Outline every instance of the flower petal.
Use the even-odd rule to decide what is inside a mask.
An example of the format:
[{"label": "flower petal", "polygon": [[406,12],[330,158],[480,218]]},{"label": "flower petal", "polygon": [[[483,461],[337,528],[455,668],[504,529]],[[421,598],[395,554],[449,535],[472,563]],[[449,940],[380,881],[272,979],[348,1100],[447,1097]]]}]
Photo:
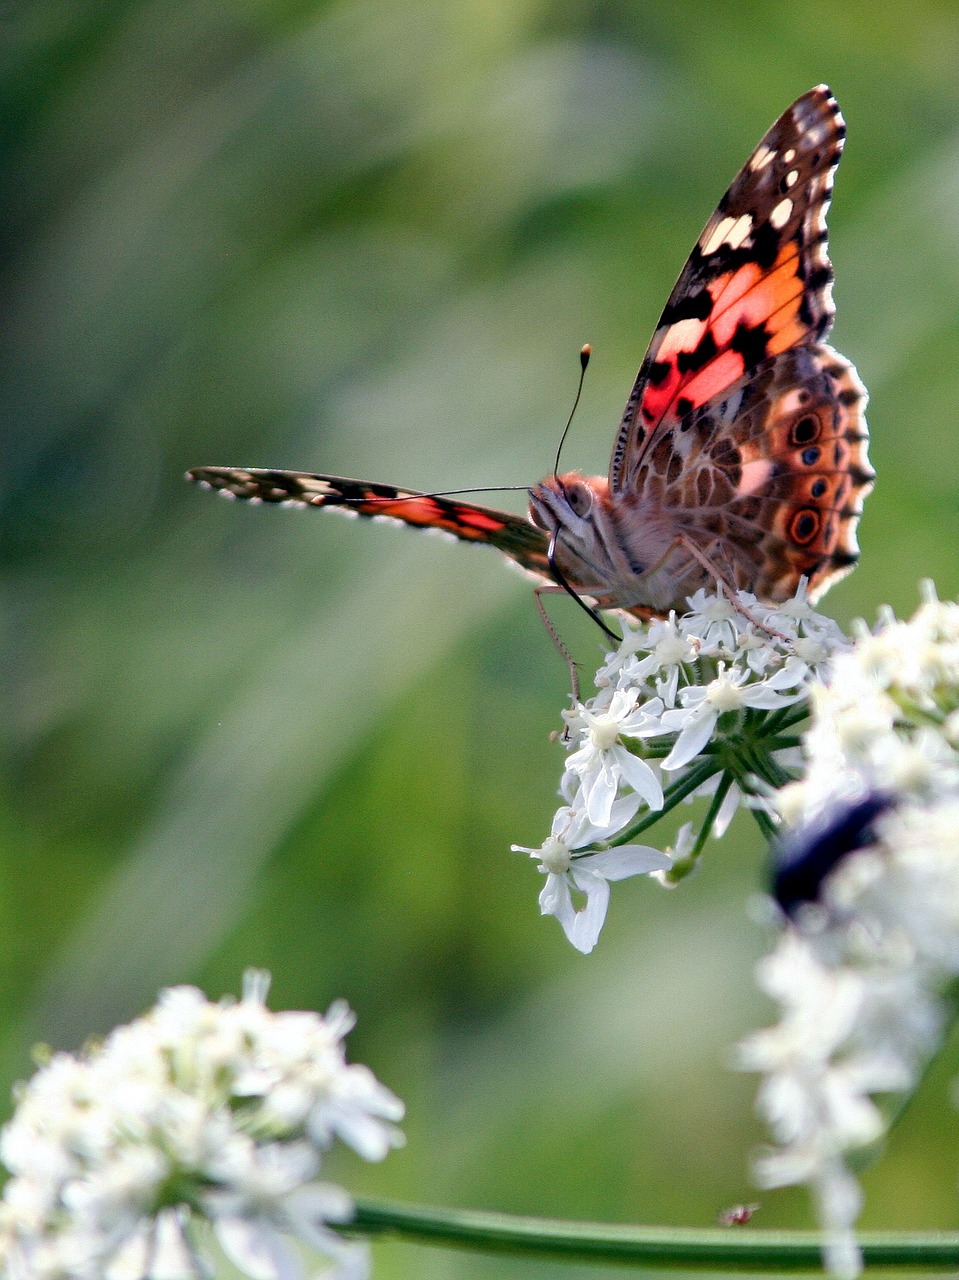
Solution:
[{"label": "flower petal", "polygon": [[703,704],[687,721],[671,751],[662,764],[663,771],[671,771],[680,768],[696,757],[710,740],[718,719],[717,713]]},{"label": "flower petal", "polygon": [[609,761],[604,760],[599,768],[589,781],[584,778],[583,789],[585,795],[587,816],[592,824],[601,830],[605,830],[609,825],[612,808],[618,788],[618,778],[616,773],[610,766]]},{"label": "flower petal", "polygon": [[577,886],[586,896],[586,904],[582,909],[575,913],[569,929],[564,923],[564,929],[569,940],[575,948],[585,955],[591,952],[597,941],[607,914],[610,892],[608,883],[603,877],[584,872],[572,872]]},{"label": "flower petal", "polygon": [[637,875],[671,868],[673,860],[671,856],[650,846],[634,845],[624,845],[586,856],[573,861],[571,871],[578,885],[580,873],[584,870],[600,876],[608,881],[618,881]]},{"label": "flower petal", "polygon": [[662,786],[653,768],[644,760],[634,755],[619,744],[612,752],[622,778],[639,794],[651,810],[656,811],[662,809],[664,801]]},{"label": "flower petal", "polygon": [[234,1217],[215,1219],[213,1226],[218,1242],[231,1263],[252,1280],[303,1280],[303,1271],[298,1258],[287,1242],[271,1225],[262,1220]]},{"label": "flower petal", "polygon": [[575,914],[569,884],[565,876],[549,873],[538,900],[542,915],[552,915],[557,917],[568,937],[572,928],[573,918]]}]

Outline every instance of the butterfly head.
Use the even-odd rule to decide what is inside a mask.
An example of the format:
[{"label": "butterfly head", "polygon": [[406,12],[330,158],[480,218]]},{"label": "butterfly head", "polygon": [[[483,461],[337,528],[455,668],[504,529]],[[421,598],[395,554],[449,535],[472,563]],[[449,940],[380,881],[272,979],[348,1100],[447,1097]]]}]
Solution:
[{"label": "butterfly head", "polygon": [[594,521],[596,508],[608,497],[608,483],[601,477],[585,477],[575,471],[561,475],[551,475],[529,490],[530,502],[530,517],[533,523],[551,536],[557,533],[570,532],[574,541],[585,535]]},{"label": "butterfly head", "polygon": [[530,489],[530,519],[550,537],[556,564],[564,576],[585,594],[602,596],[608,593],[601,589],[617,577],[609,511],[609,487],[605,477],[586,477],[574,472],[551,476]]}]

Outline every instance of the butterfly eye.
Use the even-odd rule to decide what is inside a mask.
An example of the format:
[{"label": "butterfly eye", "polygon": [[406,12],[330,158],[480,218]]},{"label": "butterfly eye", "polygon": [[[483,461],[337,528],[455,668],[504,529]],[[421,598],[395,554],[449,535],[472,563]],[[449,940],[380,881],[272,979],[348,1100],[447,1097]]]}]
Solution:
[{"label": "butterfly eye", "polygon": [[581,483],[572,483],[565,486],[565,493],[567,501],[574,514],[580,517],[586,516],[592,507],[592,494],[588,487]]}]

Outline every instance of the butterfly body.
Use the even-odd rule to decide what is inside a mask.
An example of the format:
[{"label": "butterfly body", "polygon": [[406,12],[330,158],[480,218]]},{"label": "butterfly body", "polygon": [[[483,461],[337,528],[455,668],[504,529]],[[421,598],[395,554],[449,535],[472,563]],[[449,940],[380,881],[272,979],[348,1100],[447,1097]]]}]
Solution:
[{"label": "butterfly body", "polygon": [[189,478],[233,496],[260,501],[336,507],[361,515],[386,517],[495,547],[548,587],[562,585],[605,609],[619,609],[642,617],[685,608],[688,595],[719,580],[774,604],[793,595],[804,575],[813,601],[856,563],[856,524],[875,475],[868,464],[864,389],[850,363],[823,342],[834,317],[824,218],[846,129],[829,89],[821,85],[798,99],[768,131],[710,218],[670,296],[632,390],[616,437],[608,476],[552,475],[530,489],[529,520],[488,507],[389,486],[307,473],[214,467],[193,470]]},{"label": "butterfly body", "polygon": [[548,478],[530,491],[530,518],[554,540],[554,567],[582,594],[591,597],[600,608],[642,612],[662,612],[671,608],[675,582],[668,563],[678,530],[668,511],[648,496],[627,506],[613,502],[606,477],[571,474]]}]

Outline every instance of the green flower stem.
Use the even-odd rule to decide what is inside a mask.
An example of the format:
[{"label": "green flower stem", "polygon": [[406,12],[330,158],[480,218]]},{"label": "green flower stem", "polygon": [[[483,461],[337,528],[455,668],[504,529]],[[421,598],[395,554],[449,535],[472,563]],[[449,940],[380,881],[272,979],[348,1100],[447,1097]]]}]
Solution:
[{"label": "green flower stem", "polygon": [[766,734],[772,735],[779,734],[801,723],[809,718],[808,699],[771,713],[764,723],[764,730]]},{"label": "green flower stem", "polygon": [[918,725],[924,724],[940,729],[952,707],[943,705],[946,701],[946,691],[940,688],[936,691],[938,695],[935,700],[937,705],[931,708],[920,704],[900,690],[890,690],[890,697],[903,712],[907,719]]},{"label": "green flower stem", "polygon": [[776,825],[765,811],[758,809],[752,809],[750,811],[765,839],[770,843],[778,837],[779,831]]},{"label": "green flower stem", "polygon": [[[750,774],[763,778],[773,787],[781,786],[783,782],[767,775],[773,771],[777,774],[783,773],[771,758],[755,756],[742,744],[743,748],[738,759],[730,763],[730,770],[735,776],[742,790],[747,793],[751,790],[749,783]],[[771,844],[779,835],[778,827],[769,814],[762,809],[756,808],[750,811],[766,841]],[[791,781],[790,775],[784,775],[784,781]],[[763,765],[771,766],[767,771]]]},{"label": "green flower stem", "polygon": [[675,862],[665,876],[669,884],[677,884],[696,868],[706,842],[712,832],[713,825],[722,807],[734,779],[730,773],[726,772],[720,778],[709,807],[708,813],[701,827],[693,847],[689,854]]},{"label": "green flower stem", "polygon": [[730,743],[731,750],[728,754],[727,766],[736,776],[744,790],[750,790],[747,775],[751,774],[761,779],[771,787],[777,789],[792,780],[793,776],[782,768],[770,755],[765,742],[755,743],[747,738],[743,738]]},{"label": "green flower stem", "polygon": [[[469,1248],[481,1251],[532,1255],[648,1268],[675,1268],[696,1271],[738,1270],[752,1272],[821,1271],[821,1239],[814,1233],[725,1228],[701,1229],[627,1226],[560,1221],[469,1210],[442,1209],[360,1199],[349,1230],[374,1235],[390,1233],[423,1243]],[[922,1233],[862,1233],[858,1237],[867,1267],[905,1267],[928,1270],[959,1267],[959,1232],[926,1232]]]},{"label": "green flower stem", "polygon": [[668,741],[661,743],[646,743],[633,745],[628,739],[622,742],[632,754],[646,760],[666,758],[673,749],[673,741]]},{"label": "green flower stem", "polygon": [[794,776],[784,769],[774,760],[770,756],[758,751],[751,751],[751,758],[752,772],[776,790],[794,780]]}]

